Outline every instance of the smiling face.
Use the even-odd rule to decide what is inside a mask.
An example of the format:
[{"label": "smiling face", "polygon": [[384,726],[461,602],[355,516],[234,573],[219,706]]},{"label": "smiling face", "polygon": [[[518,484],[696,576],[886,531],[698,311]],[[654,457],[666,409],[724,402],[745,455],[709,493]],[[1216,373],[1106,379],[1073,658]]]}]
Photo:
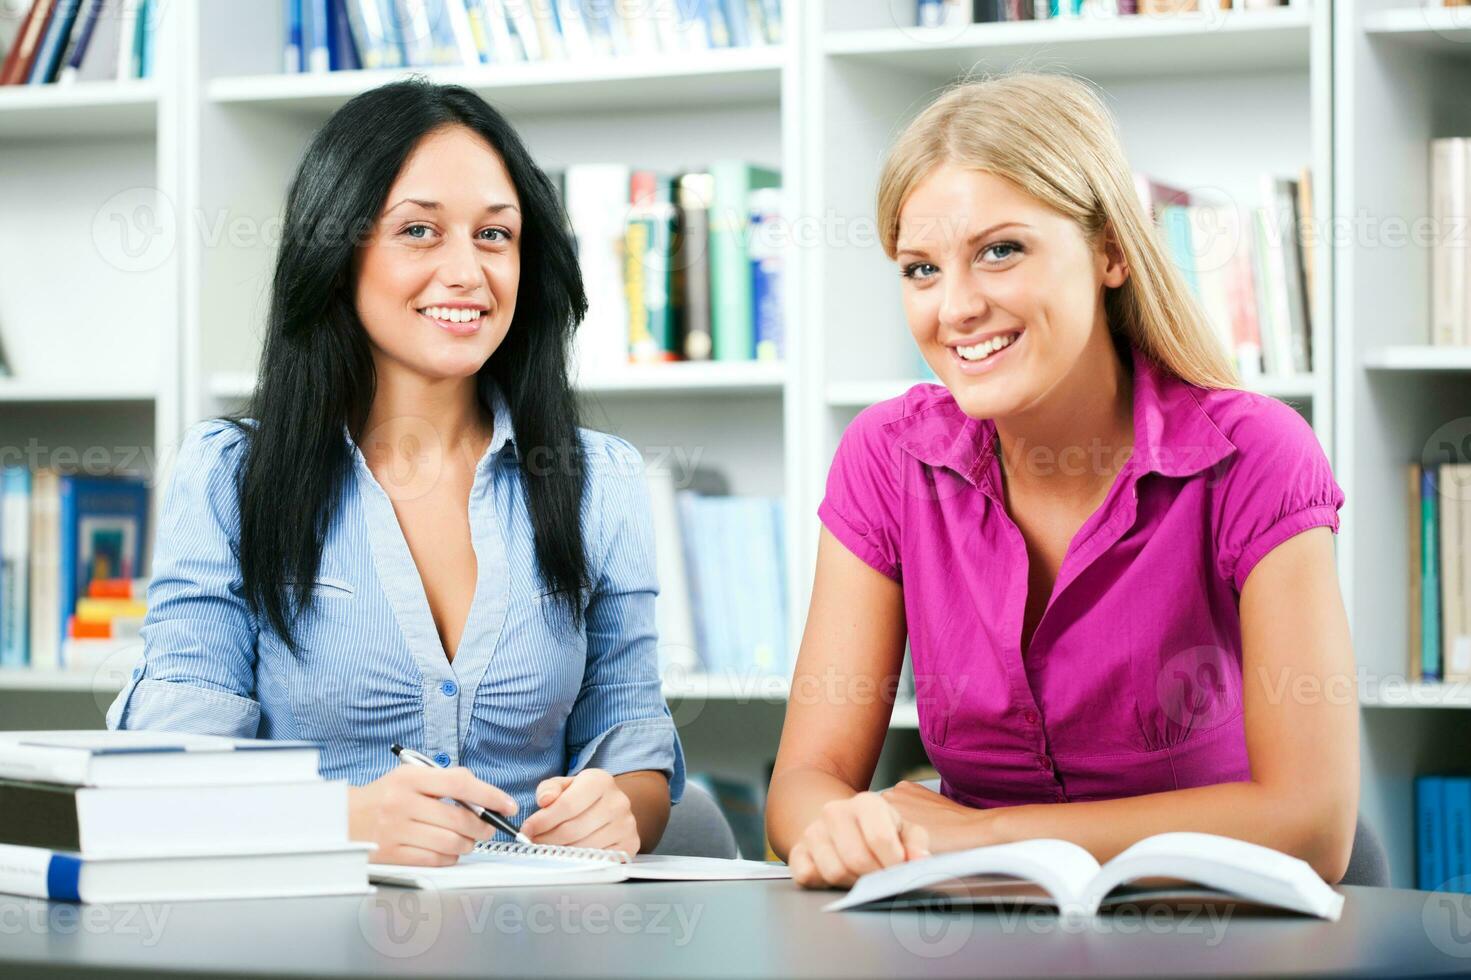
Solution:
[{"label": "smiling face", "polygon": [[995,419],[1018,414],[1036,405],[1092,356],[1112,356],[1101,291],[1123,284],[1128,274],[1117,250],[1092,247],[1077,224],[995,174],[944,164],[915,185],[899,214],[896,258],[903,276],[903,301],[909,325],[923,356],[969,417]]},{"label": "smiling face", "polygon": [[357,254],[355,307],[372,345],[379,370],[404,370],[430,381],[472,377],[502,343],[513,319],[519,285],[521,218],[518,195],[499,153],[466,127],[453,126],[427,135],[410,155],[389,192],[373,233]]}]

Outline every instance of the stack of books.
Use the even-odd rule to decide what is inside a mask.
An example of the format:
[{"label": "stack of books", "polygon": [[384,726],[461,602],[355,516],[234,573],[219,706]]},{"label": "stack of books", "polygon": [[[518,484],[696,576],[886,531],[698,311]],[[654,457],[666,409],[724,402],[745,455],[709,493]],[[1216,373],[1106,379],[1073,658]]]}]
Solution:
[{"label": "stack of books", "polygon": [[516,63],[616,57],[644,57],[671,53],[780,44],[783,36],[781,0],[663,0],[634,4],[601,0],[285,0],[285,69],[288,73],[409,67],[499,65]]},{"label": "stack of books", "polygon": [[320,779],[316,744],[146,732],[37,732],[0,733],[0,891],[43,898],[87,902],[138,902],[359,893],[368,891],[367,858],[372,845],[348,841],[347,784]]},{"label": "stack of books", "polygon": [[1417,464],[1410,465],[1408,475],[1409,608],[1409,672],[1411,679],[1452,683],[1471,682],[1471,463]]},{"label": "stack of books", "polygon": [[121,635],[142,615],[140,584],[146,558],[150,489],[142,478],[111,475],[94,476],[14,466],[0,469],[0,667],[30,667],[54,670],[68,667],[65,654],[68,638],[94,636],[103,628]]},{"label": "stack of books", "polygon": [[1185,190],[1136,174],[1136,189],[1142,204],[1158,225],[1163,247],[1185,277],[1221,343],[1247,384],[1263,376],[1279,378],[1307,375],[1313,370],[1312,329],[1315,249],[1311,173],[1305,168],[1298,179],[1261,175],[1261,199],[1257,206],[1199,199]]},{"label": "stack of books", "polygon": [[1466,892],[1471,889],[1471,776],[1427,774],[1415,778],[1417,889]]},{"label": "stack of books", "polygon": [[1209,11],[1250,10],[1290,6],[1306,6],[1309,0],[917,0],[916,24],[927,27],[951,26],[961,23],[987,23],[1032,20],[1055,20],[1105,18],[1142,15],[1149,16],[1204,13]]},{"label": "stack of books", "polygon": [[155,41],[154,21],[158,17],[160,0],[32,0],[12,41],[8,44],[0,71],[0,85],[70,84],[79,81],[110,81],[149,78],[153,73]]},{"label": "stack of books", "polygon": [[779,173],[739,160],[722,160],[701,171],[673,175],[616,164],[573,165],[555,176],[578,249],[590,309],[576,337],[578,374],[608,373],[629,362],[783,360],[786,346],[782,300],[782,274],[785,239]]}]

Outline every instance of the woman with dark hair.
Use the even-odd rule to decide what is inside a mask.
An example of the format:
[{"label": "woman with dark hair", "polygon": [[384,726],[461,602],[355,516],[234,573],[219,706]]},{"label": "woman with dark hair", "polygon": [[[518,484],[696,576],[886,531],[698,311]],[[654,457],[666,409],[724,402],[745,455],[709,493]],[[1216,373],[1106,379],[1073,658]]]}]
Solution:
[{"label": "woman with dark hair", "polygon": [[[161,513],[141,662],[108,714],[108,725],[321,742],[321,775],[350,781],[350,835],[376,843],[375,862],[450,864],[493,830],[444,798],[467,800],[508,815],[536,809],[521,829],[539,843],[646,850],[656,845],[685,780],[682,750],[659,685],[653,608],[656,589],[650,511],[638,451],[617,437],[581,429],[567,374],[568,343],[587,306],[574,251],[554,189],[504,118],[468,89],[410,80],[353,98],[316,134],[290,188],[258,385],[244,418],[200,423],[184,439]],[[389,745],[418,747],[445,768],[396,767]]]}]

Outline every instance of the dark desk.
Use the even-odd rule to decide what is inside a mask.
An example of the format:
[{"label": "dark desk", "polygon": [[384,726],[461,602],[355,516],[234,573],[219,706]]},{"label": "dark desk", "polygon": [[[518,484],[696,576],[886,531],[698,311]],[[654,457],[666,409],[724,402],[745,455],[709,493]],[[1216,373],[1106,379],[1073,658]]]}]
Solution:
[{"label": "dark desk", "polygon": [[1230,909],[1174,911],[1157,907],[1070,925],[1042,911],[872,912],[823,913],[831,894],[803,892],[787,881],[727,883],[630,883],[572,888],[426,893],[383,887],[376,895],[127,906],[74,906],[0,896],[0,976],[42,975],[375,976],[899,977],[1115,975],[1307,974],[1416,975],[1471,972],[1471,898],[1403,890],[1344,887],[1348,902],[1339,923]]}]

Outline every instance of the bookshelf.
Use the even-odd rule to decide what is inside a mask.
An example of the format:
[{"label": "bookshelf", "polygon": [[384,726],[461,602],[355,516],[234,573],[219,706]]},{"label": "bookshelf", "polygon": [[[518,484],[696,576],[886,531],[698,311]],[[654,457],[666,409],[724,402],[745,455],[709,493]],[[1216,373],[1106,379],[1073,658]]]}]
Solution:
[{"label": "bookshelf", "polygon": [[[815,514],[836,440],[859,409],[905,390],[919,368],[899,303],[899,282],[873,235],[874,181],[889,140],[942,86],[968,72],[1021,66],[1075,72],[1100,84],[1139,171],[1255,205],[1258,175],[1313,169],[1315,215],[1424,216],[1427,139],[1470,131],[1471,10],[1420,10],[1412,0],[1322,0],[1275,10],[919,30],[897,21],[913,7],[902,0],[788,0],[783,46],[667,58],[426,71],[433,79],[466,84],[506,111],[544,167],[613,160],[672,170],[731,155],[779,167],[806,238],[787,257],[787,362],[592,369],[579,382],[590,424],[620,433],[642,448],[679,446],[729,476],[733,491],[785,497],[792,645],[801,637],[819,528]],[[0,289],[0,330],[23,377],[0,380],[0,445],[145,446],[163,460],[188,423],[239,404],[251,387],[273,256],[269,232],[302,149],[316,127],[342,102],[398,73],[280,74],[280,13],[221,0],[162,5],[157,78],[142,83],[0,91],[0,268],[29,270]],[[1407,681],[1403,464],[1440,424],[1469,412],[1471,350],[1427,347],[1427,255],[1354,238],[1322,253],[1314,298],[1314,373],[1256,385],[1304,412],[1329,453],[1348,499],[1337,553],[1362,676],[1363,760],[1363,812],[1389,844],[1396,885],[1413,882],[1413,773],[1465,763],[1471,693]],[[775,752],[786,695],[784,680],[683,677],[665,684],[695,766],[749,775]],[[0,717],[29,717],[71,698],[101,723],[92,677],[0,675]],[[145,262],[95,245],[93,225],[124,228],[150,203],[168,246]],[[920,754],[914,706],[896,706],[879,783]],[[55,298],[83,293],[107,315],[55,330],[46,324]]]},{"label": "bookshelf", "polygon": [[1471,135],[1471,105],[1462,97],[1471,81],[1471,9],[1420,9],[1415,3],[1362,0],[1336,9],[1334,134],[1336,171],[1334,212],[1351,231],[1336,250],[1334,277],[1337,339],[1334,373],[1340,400],[1336,469],[1347,499],[1338,554],[1361,676],[1379,679],[1378,685],[1364,685],[1362,812],[1386,838],[1396,885],[1414,882],[1414,774],[1466,768],[1471,700],[1464,685],[1409,683],[1406,466],[1420,454],[1438,428],[1469,413],[1471,350],[1430,347],[1429,249],[1411,246],[1398,232],[1429,216],[1429,141],[1438,136]]}]

